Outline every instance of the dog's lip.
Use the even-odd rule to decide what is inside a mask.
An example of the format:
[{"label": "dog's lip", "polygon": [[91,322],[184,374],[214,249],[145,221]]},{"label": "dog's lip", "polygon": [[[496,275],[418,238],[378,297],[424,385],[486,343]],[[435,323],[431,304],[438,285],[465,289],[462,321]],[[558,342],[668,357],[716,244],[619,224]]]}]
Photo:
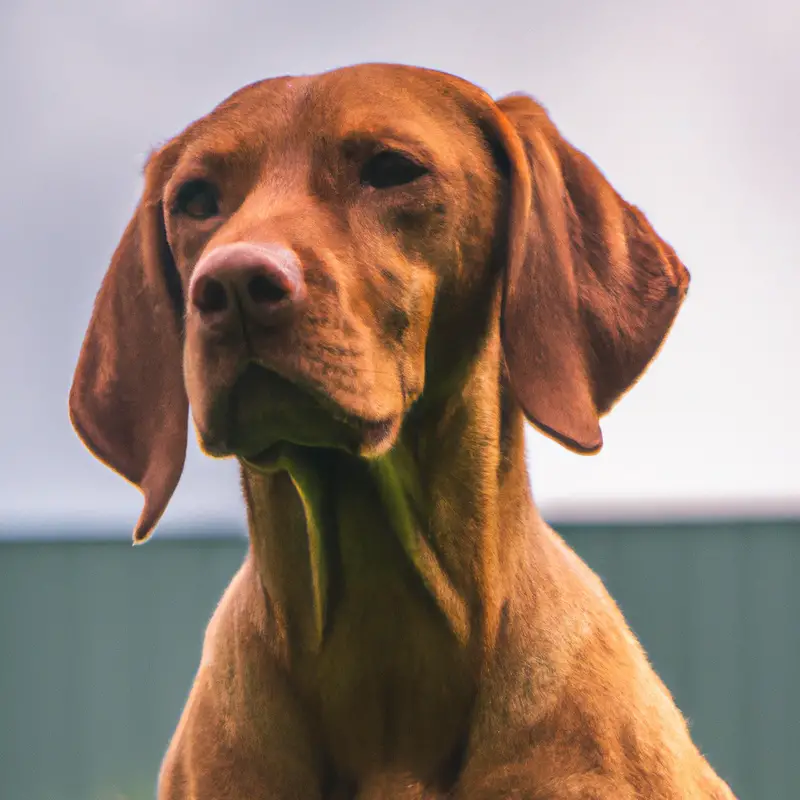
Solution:
[{"label": "dog's lip", "polygon": [[[379,420],[371,420],[349,416],[345,419],[339,419],[357,432],[357,441],[354,446],[348,447],[343,444],[336,449],[341,449],[361,457],[375,457],[384,453],[392,444],[400,425],[400,416],[394,416]],[[329,450],[334,448],[323,445],[317,446],[306,444],[300,444],[286,440],[280,440],[272,443],[265,448],[251,453],[241,453],[237,454],[242,461],[260,470],[270,471],[277,468],[283,458],[291,448],[301,448],[305,450]]]}]

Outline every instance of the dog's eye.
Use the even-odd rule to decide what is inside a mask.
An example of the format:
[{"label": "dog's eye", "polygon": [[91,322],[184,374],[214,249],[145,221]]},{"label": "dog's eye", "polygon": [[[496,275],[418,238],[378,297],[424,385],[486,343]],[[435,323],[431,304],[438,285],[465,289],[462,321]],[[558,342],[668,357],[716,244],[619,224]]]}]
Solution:
[{"label": "dog's eye", "polygon": [[428,173],[428,169],[410,158],[398,152],[387,150],[376,154],[365,163],[361,172],[361,183],[377,189],[385,189],[410,183]]},{"label": "dog's eye", "polygon": [[219,215],[218,195],[217,191],[211,183],[202,179],[195,179],[187,182],[179,189],[175,204],[175,211],[197,220],[204,220]]}]

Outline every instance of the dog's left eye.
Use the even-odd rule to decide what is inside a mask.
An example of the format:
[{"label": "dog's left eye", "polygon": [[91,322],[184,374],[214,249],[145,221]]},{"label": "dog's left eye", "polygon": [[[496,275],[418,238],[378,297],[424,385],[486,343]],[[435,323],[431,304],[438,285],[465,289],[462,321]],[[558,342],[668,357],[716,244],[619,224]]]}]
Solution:
[{"label": "dog's left eye", "polygon": [[378,189],[385,189],[410,183],[416,180],[429,172],[427,168],[403,154],[396,151],[387,150],[372,156],[364,165],[361,172],[361,184]]}]

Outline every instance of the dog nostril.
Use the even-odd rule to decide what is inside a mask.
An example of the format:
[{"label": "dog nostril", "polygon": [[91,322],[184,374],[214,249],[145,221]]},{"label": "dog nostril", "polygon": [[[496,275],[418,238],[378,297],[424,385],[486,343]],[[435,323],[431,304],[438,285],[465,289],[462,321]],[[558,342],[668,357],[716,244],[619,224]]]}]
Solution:
[{"label": "dog nostril", "polygon": [[250,297],[255,303],[264,303],[275,304],[285,299],[290,294],[287,290],[263,275],[258,275],[251,278],[247,285],[247,290]]},{"label": "dog nostril", "polygon": [[214,313],[226,310],[228,303],[228,297],[227,292],[223,284],[216,280],[209,278],[203,284],[200,288],[200,292],[195,295],[195,305],[201,312],[208,313]]}]

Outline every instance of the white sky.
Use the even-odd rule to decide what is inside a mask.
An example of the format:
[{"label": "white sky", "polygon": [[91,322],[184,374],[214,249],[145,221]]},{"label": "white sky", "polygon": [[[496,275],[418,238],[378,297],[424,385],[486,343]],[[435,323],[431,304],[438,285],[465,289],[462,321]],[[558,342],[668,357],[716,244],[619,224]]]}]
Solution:
[{"label": "white sky", "polygon": [[[670,338],[650,372],[603,423],[606,446],[597,458],[576,457],[531,431],[530,446],[535,496],[546,513],[560,517],[679,516],[694,512],[726,514],[752,510],[800,513],[800,254],[800,5],[796,2],[681,2],[495,0],[490,2],[302,2],[280,3],[185,0],[109,3],[104,0],[6,0],[0,11],[0,108],[2,119],[0,218],[2,289],[0,293],[0,535],[33,524],[106,525],[127,535],[141,507],[138,493],[95,461],[73,435],[66,414],[67,390],[95,292],[137,198],[145,153],[246,82],[278,74],[314,72],[359,61],[399,61],[443,69],[473,80],[496,96],[520,89],[539,97],[567,137],[591,156],[623,195],[642,208],[692,271],[692,290]],[[210,461],[191,448],[185,476],[164,521],[176,525],[210,519],[243,521],[235,465]]]}]

